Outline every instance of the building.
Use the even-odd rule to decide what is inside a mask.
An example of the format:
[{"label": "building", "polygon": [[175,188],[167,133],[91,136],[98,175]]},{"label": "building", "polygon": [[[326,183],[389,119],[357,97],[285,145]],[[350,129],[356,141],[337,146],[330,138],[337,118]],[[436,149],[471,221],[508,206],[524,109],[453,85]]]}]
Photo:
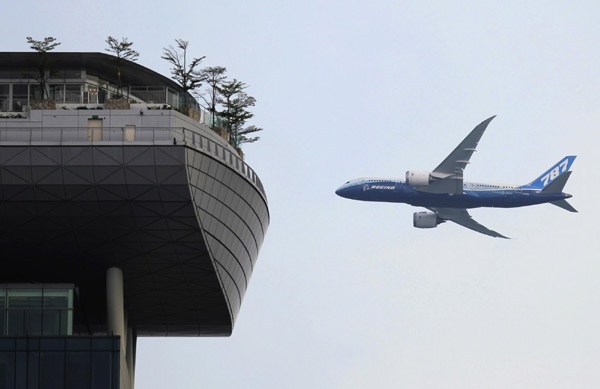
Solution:
[{"label": "building", "polygon": [[47,100],[41,93],[39,57],[37,53],[0,53],[0,255],[3,269],[0,275],[0,388],[133,388],[136,338],[140,336],[227,336],[231,333],[270,220],[265,192],[258,176],[228,142],[226,132],[209,129],[210,118],[178,84],[134,62],[120,64],[121,89],[113,56],[100,53],[49,53],[43,70]]}]

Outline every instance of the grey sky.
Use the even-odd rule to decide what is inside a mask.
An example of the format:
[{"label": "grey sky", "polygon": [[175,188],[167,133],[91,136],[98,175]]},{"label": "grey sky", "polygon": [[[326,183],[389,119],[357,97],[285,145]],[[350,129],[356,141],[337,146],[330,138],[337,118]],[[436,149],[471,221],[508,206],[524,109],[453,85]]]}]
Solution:
[{"label": "grey sky", "polygon": [[[398,387],[417,388],[595,388],[600,380],[600,271],[597,209],[600,83],[600,3],[593,1],[472,2],[308,1],[304,2],[86,1],[3,2],[2,51],[27,51],[25,37],[57,36],[60,51],[103,51],[107,35],[128,37],[140,53],[139,63],[168,76],[168,65],[159,55],[176,38],[189,39],[192,56],[206,55],[205,64],[227,66],[229,75],[250,84],[249,93],[257,98],[254,124],[265,128],[260,142],[246,146],[247,160],[263,180],[269,199],[272,222],[231,338],[140,338],[136,377],[137,387],[294,388]],[[496,113],[498,117],[491,123],[465,173],[466,180],[523,184],[533,179],[565,155],[578,154],[567,189],[579,215],[548,205],[506,210],[490,209],[472,210],[472,215],[484,225],[516,239],[507,241],[490,238],[448,223],[430,231],[412,228],[412,213],[420,209],[405,205],[362,203],[335,197],[334,190],[348,179],[364,176],[403,176],[406,170],[432,170],[476,124]]]}]

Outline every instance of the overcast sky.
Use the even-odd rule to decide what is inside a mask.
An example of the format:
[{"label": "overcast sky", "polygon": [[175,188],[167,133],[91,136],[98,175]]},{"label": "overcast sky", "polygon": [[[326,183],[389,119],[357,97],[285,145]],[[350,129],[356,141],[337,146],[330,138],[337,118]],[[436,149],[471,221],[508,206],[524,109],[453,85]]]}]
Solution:
[{"label": "overcast sky", "polygon": [[[231,338],[139,338],[136,381],[137,388],[398,388],[597,388],[600,381],[600,272],[598,222],[600,119],[600,4],[596,1],[414,1],[210,1],[24,1],[2,3],[2,51],[29,51],[25,37],[55,36],[63,43],[56,51],[103,51],[107,35],[128,37],[140,53],[139,63],[168,76],[169,64],[160,58],[162,49],[179,37],[190,41],[190,54],[207,57],[202,64],[227,66],[229,75],[249,84],[248,92],[257,99],[253,124],[264,128],[260,142],[245,147],[246,159],[261,177],[269,198],[271,224]],[[423,210],[406,205],[357,202],[337,197],[333,191],[345,181],[362,176],[403,177],[406,170],[432,170],[481,121],[496,114],[464,174],[467,180],[524,185],[566,155],[578,155],[565,190],[575,196],[569,201],[581,212],[576,215],[550,205],[513,209],[477,209],[470,212],[479,222],[515,240],[497,240],[448,223],[427,231],[412,228],[412,212]]]}]

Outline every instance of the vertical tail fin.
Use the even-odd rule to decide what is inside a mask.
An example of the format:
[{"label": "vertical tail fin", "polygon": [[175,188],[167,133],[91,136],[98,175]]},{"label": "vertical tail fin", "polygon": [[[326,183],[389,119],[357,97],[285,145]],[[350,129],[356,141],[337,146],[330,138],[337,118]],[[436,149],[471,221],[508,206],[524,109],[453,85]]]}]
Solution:
[{"label": "vertical tail fin", "polygon": [[522,186],[528,188],[543,189],[553,182],[557,178],[569,170],[576,156],[566,156],[550,168],[537,178],[528,184]]},{"label": "vertical tail fin", "polygon": [[562,193],[565,185],[570,176],[572,172],[568,171],[556,178],[542,189],[540,193],[553,194],[558,193]]}]

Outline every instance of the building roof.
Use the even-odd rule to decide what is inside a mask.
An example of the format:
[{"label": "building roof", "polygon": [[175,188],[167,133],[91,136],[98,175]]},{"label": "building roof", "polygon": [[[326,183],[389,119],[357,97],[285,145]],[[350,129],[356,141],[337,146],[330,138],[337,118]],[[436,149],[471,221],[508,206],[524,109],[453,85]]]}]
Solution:
[{"label": "building roof", "polygon": [[[48,52],[47,57],[47,68],[51,70],[78,70],[85,69],[88,74],[95,75],[114,84],[118,84],[117,70],[115,61],[116,57],[108,54],[96,52]],[[150,69],[131,61],[123,60],[120,66],[122,85],[127,86],[165,86],[183,93],[183,88],[172,80]],[[39,54],[35,52],[0,52],[0,71],[38,71]]]}]

